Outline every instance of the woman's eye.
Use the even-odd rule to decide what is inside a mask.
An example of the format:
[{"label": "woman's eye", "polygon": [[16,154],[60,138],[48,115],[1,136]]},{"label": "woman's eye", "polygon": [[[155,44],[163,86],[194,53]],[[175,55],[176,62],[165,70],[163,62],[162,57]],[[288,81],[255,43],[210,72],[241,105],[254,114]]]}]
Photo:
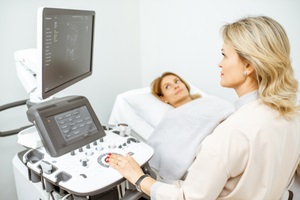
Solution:
[{"label": "woman's eye", "polygon": [[164,88],[166,89],[170,89],[170,85],[168,85]]},{"label": "woman's eye", "polygon": [[176,84],[180,83],[180,80],[176,80],[175,82]]}]

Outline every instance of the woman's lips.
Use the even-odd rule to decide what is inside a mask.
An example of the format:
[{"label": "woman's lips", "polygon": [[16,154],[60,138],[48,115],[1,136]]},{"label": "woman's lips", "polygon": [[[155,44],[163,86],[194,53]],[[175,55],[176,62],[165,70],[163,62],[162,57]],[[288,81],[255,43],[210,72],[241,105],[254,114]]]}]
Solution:
[{"label": "woman's lips", "polygon": [[176,95],[181,92],[183,91],[183,89],[179,89],[175,94]]}]

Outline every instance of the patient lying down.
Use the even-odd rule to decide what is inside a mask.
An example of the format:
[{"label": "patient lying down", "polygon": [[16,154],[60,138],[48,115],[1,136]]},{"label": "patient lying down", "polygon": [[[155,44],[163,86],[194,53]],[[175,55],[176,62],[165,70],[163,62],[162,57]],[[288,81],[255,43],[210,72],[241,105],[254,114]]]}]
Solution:
[{"label": "patient lying down", "polygon": [[[198,148],[201,148],[200,142],[215,129],[217,125],[227,118],[234,110],[232,105],[221,99],[213,96],[209,96],[193,99],[189,93],[188,87],[187,83],[183,82],[181,78],[174,74],[166,76],[165,75],[160,84],[163,92],[163,94],[157,96],[167,103],[177,102],[175,109],[170,110],[154,130],[147,142],[150,145],[154,148],[154,154],[152,158],[149,162],[151,167],[157,171],[162,181],[167,182],[183,179],[189,167],[193,162],[197,153]],[[176,100],[177,95],[184,90],[188,91],[180,97],[185,100]],[[163,91],[168,90],[168,97],[162,95],[167,93]],[[169,95],[173,93],[173,100]],[[152,85],[152,93],[153,91],[153,83]],[[181,101],[181,105],[177,103]]]}]

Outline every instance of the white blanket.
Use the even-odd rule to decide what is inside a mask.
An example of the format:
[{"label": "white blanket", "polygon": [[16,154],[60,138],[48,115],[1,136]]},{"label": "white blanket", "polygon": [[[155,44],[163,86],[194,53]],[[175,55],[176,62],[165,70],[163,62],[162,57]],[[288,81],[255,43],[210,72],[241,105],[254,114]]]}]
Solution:
[{"label": "white blanket", "polygon": [[170,182],[182,179],[189,167],[193,162],[196,156],[199,145],[204,138],[214,130],[217,125],[228,117],[234,110],[233,105],[219,98],[212,96],[207,96],[193,101],[169,111],[158,125],[148,140],[148,144],[154,148],[154,154],[149,163],[152,168],[156,169],[165,182]]}]

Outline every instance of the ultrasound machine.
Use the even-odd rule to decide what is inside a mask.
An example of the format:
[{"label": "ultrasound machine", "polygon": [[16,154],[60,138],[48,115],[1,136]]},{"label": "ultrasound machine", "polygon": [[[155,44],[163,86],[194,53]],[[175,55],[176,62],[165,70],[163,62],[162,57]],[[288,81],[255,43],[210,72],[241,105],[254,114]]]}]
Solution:
[{"label": "ultrasound machine", "polygon": [[133,199],[141,194],[129,196],[127,191],[135,191],[133,187],[116,171],[107,164],[105,159],[109,153],[125,155],[129,154],[142,166],[145,173],[151,173],[148,163],[153,154],[153,149],[148,145],[132,136],[128,130],[121,130],[115,127],[109,128],[102,125],[99,120],[87,98],[83,96],[69,96],[57,98],[52,96],[58,92],[91,75],[92,71],[93,48],[95,15],[95,11],[48,8],[39,8],[37,18],[37,48],[17,51],[15,55],[17,73],[26,90],[30,95],[27,105],[27,118],[34,126],[21,131],[18,135],[18,142],[27,148],[15,156],[13,161],[15,181],[19,200],[73,199],[78,200],[85,199],[104,200]]}]

